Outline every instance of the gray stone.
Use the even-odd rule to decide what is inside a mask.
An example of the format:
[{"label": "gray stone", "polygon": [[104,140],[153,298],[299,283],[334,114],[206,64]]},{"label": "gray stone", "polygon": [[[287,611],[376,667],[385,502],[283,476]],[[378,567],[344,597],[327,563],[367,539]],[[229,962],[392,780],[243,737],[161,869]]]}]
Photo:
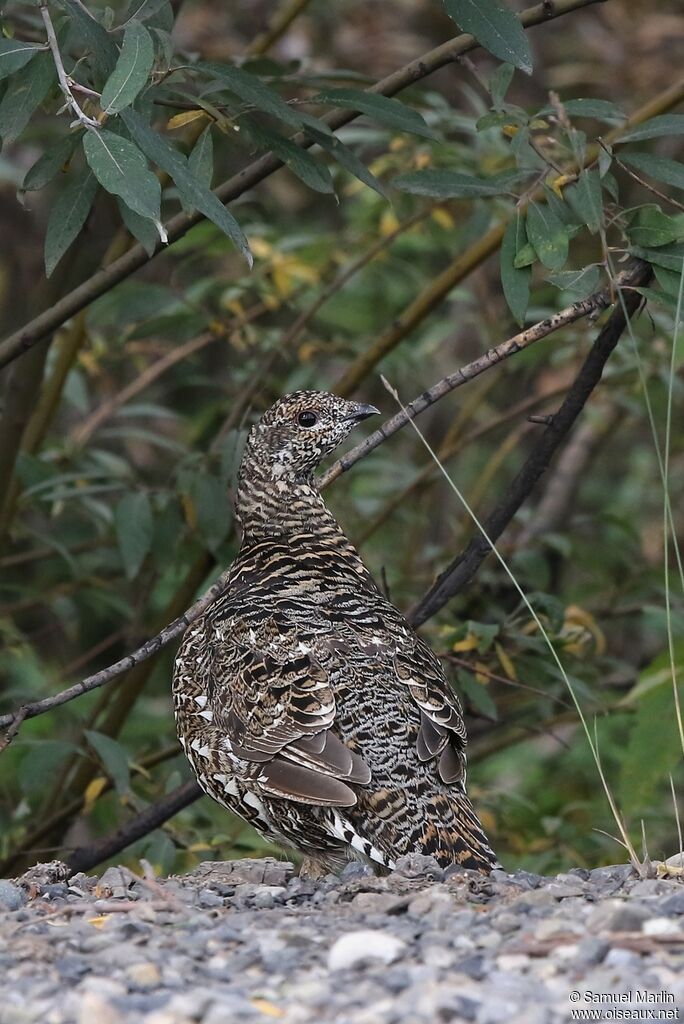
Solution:
[{"label": "gray stone", "polygon": [[629,889],[630,895],[634,897],[643,897],[670,896],[672,893],[677,883],[655,879],[644,879],[633,883]]},{"label": "gray stone", "polygon": [[27,901],[27,896],[24,890],[11,882],[0,879],[0,910],[13,911],[19,910]]},{"label": "gray stone", "polygon": [[225,904],[225,900],[223,896],[218,893],[213,889],[205,888],[200,890],[198,897],[198,903],[200,907],[207,908],[223,907]]},{"label": "gray stone", "polygon": [[659,905],[659,912],[667,916],[674,916],[684,914],[684,891],[680,891],[674,895],[669,897]]},{"label": "gray stone", "polygon": [[445,872],[433,857],[420,854],[411,853],[398,858],[396,862],[396,874],[411,878],[426,878],[440,881],[444,878]]},{"label": "gray stone", "polygon": [[628,931],[639,931],[643,922],[651,916],[651,912],[643,904],[629,901],[611,899],[603,902],[593,910],[589,917],[588,926],[592,933]]},{"label": "gray stone", "polygon": [[405,948],[405,943],[400,939],[386,931],[370,930],[363,930],[349,932],[341,937],[334,943],[329,952],[327,962],[329,970],[333,971],[349,969],[367,961],[378,961],[384,964],[391,963],[400,957]]}]

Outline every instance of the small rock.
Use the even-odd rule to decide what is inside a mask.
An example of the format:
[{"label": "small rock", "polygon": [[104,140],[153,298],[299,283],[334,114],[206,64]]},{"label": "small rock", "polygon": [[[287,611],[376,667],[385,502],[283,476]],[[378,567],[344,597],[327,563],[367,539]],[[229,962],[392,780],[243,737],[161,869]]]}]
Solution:
[{"label": "small rock", "polygon": [[126,899],[135,898],[133,894],[129,891],[132,880],[129,873],[118,867],[109,867],[101,877],[98,884],[98,888],[103,894],[108,893],[114,899]]},{"label": "small rock", "polygon": [[352,900],[351,905],[355,911],[363,913],[376,913],[395,914],[407,909],[411,901],[410,897],[387,892],[358,892]]},{"label": "small rock", "polygon": [[125,975],[130,984],[138,989],[147,990],[154,988],[161,983],[161,974],[157,965],[150,961],[145,961],[130,965],[125,971]]},{"label": "small rock", "polygon": [[530,958],[524,954],[500,954],[496,959],[497,968],[504,971],[520,971],[530,966]]},{"label": "small rock", "polygon": [[340,881],[348,881],[365,877],[374,877],[374,872],[371,866],[357,861],[351,861],[343,868],[339,876]]},{"label": "small rock", "polygon": [[327,962],[329,971],[342,970],[354,967],[362,963],[370,961],[378,961],[385,964],[390,964],[401,956],[406,944],[399,938],[387,932],[376,930],[361,930],[347,933],[339,938],[330,949]]},{"label": "small rock", "polygon": [[88,991],[82,996],[78,1009],[78,1024],[115,1024],[120,1024],[121,1018],[120,1011],[94,991]]},{"label": "small rock", "polygon": [[665,935],[681,935],[681,929],[679,923],[671,918],[665,917],[657,917],[644,921],[641,927],[644,935],[654,936]]},{"label": "small rock", "polygon": [[24,890],[11,882],[0,879],[0,910],[13,911],[19,910],[27,901],[27,896]]},{"label": "small rock", "polygon": [[225,903],[224,897],[214,890],[209,888],[201,889],[198,895],[198,903],[200,907],[208,909],[218,907],[223,907]]},{"label": "small rock", "polygon": [[673,884],[674,883],[656,879],[643,879],[634,883],[630,888],[630,895],[634,897],[647,897],[666,896],[672,894]]},{"label": "small rock", "polygon": [[519,929],[521,925],[521,921],[519,917],[509,912],[504,911],[495,916],[492,922],[497,931],[503,934],[508,934]]},{"label": "small rock", "polygon": [[444,878],[445,872],[433,857],[421,854],[412,853],[398,858],[396,862],[396,873],[405,877],[412,878],[426,878],[440,881]]},{"label": "small rock", "polygon": [[649,911],[641,904],[634,902],[627,902],[620,900],[606,900],[593,910],[588,921],[588,928],[593,933],[624,931],[639,931],[643,922],[651,916]]},{"label": "small rock", "polygon": [[675,916],[684,914],[684,892],[679,892],[665,900],[660,906],[659,908],[662,914]]}]

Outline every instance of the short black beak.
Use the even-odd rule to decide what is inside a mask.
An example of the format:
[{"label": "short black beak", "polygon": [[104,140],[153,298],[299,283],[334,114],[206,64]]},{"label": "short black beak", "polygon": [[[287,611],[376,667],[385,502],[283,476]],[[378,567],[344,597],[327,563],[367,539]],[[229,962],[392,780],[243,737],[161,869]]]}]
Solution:
[{"label": "short black beak", "polygon": [[369,404],[363,404],[359,403],[351,413],[345,417],[346,420],[361,421],[373,415],[379,414],[380,412],[377,408]]}]

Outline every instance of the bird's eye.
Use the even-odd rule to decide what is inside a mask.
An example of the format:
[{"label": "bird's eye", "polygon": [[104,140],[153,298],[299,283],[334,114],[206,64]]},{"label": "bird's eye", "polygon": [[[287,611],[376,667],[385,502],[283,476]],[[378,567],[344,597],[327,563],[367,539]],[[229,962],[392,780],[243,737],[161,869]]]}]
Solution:
[{"label": "bird's eye", "polygon": [[312,411],[302,411],[298,417],[298,422],[300,426],[307,428],[313,427],[318,422],[318,417],[316,413]]}]

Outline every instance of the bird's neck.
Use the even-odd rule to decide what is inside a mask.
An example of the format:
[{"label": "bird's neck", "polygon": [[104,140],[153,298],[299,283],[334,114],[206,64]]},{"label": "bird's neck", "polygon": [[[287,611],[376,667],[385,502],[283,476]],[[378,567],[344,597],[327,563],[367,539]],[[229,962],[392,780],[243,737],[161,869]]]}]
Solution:
[{"label": "bird's neck", "polygon": [[280,537],[313,531],[319,533],[342,534],[338,524],[327,508],[314,482],[313,472],[300,478],[281,465],[260,464],[247,458],[243,459],[236,496],[235,511],[243,532],[243,543],[250,543],[276,536]]}]

